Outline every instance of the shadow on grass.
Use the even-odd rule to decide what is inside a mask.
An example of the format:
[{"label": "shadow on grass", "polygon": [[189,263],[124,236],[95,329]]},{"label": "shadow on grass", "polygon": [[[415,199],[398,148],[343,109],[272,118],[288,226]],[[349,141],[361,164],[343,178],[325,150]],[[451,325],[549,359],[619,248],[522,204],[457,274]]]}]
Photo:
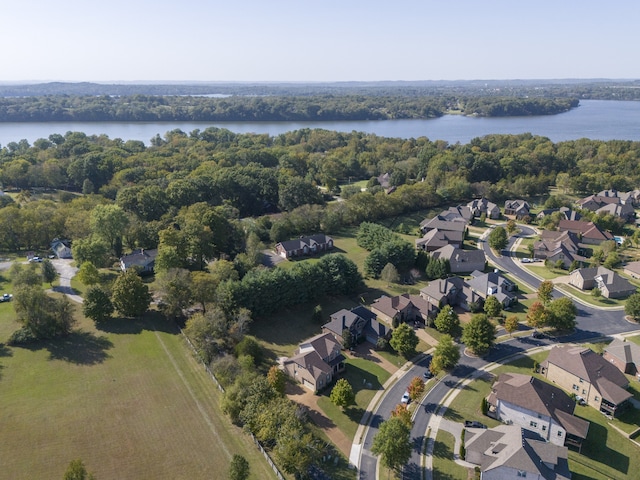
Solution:
[{"label": "shadow on grass", "polygon": [[601,463],[626,475],[630,474],[629,469],[629,457],[615,450],[613,450],[606,445],[607,441],[607,437],[609,433],[606,427],[595,422],[591,422],[589,428],[587,439],[582,448],[582,455],[594,461]]},{"label": "shadow on grass", "polygon": [[81,365],[92,365],[101,363],[111,356],[106,352],[113,347],[113,343],[105,336],[97,336],[90,332],[79,331],[75,331],[66,336],[41,341],[19,347],[24,348],[34,351],[44,349],[48,349],[50,356],[50,360],[62,360],[71,363]]},{"label": "shadow on grass", "polygon": [[370,390],[382,390],[382,385],[375,375],[367,371],[352,363],[349,363],[342,377],[346,379],[352,387],[354,394],[356,394],[360,391],[365,389]]},{"label": "shadow on grass", "polygon": [[2,343],[0,343],[0,357],[10,357],[13,355],[12,351],[6,344]]},{"label": "shadow on grass", "polygon": [[131,318],[115,317],[107,321],[96,323],[96,328],[101,331],[109,333],[120,334],[140,334],[143,330],[156,331],[173,334],[180,333],[176,323],[167,319],[162,313],[155,311],[148,311],[143,317],[137,318]]}]

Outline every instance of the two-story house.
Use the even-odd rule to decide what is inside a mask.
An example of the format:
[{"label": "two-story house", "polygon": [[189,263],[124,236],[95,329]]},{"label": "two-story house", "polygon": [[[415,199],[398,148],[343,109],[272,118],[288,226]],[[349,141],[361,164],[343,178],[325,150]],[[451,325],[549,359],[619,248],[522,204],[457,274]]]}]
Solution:
[{"label": "two-story house", "polygon": [[617,367],[589,349],[573,345],[564,345],[552,348],[547,359],[540,366],[540,373],[566,391],[581,397],[589,405],[607,415],[615,417],[629,407],[632,394],[626,390],[629,383],[628,379]]},{"label": "two-story house", "polygon": [[283,361],[283,368],[286,373],[305,387],[315,392],[321,390],[331,384],[336,376],[345,369],[345,357],[341,354],[342,345],[329,333],[323,333],[302,342],[296,350],[294,356],[287,358]]},{"label": "two-story house", "polygon": [[589,427],[589,422],[574,416],[575,401],[560,388],[532,376],[513,373],[503,373],[496,381],[488,398],[489,410],[489,416],[508,424],[514,424],[526,429],[534,431],[547,441],[559,446],[570,445],[580,448],[587,435]]},{"label": "two-story house", "polygon": [[389,335],[391,330],[384,324],[377,320],[377,315],[363,306],[359,306],[349,310],[343,309],[330,315],[330,322],[322,326],[323,333],[331,333],[337,341],[342,344],[344,341],[343,334],[346,329],[350,332],[352,344],[356,344],[362,341],[366,341],[374,345],[376,345],[379,338],[385,338]]}]

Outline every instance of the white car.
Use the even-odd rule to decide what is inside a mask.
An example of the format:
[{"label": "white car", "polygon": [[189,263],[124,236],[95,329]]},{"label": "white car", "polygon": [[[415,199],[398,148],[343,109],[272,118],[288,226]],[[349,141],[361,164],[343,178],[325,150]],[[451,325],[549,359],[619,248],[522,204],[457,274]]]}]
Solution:
[{"label": "white car", "polygon": [[404,404],[408,404],[410,401],[410,397],[408,392],[405,392],[402,397],[401,402]]}]

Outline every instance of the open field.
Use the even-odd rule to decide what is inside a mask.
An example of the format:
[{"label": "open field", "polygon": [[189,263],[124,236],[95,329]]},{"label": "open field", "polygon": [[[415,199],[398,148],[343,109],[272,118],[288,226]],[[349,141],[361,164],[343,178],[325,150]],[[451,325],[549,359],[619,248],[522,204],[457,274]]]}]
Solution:
[{"label": "open field", "polygon": [[[96,330],[91,321],[81,320],[77,331],[64,338],[40,343],[26,348],[4,346],[0,351],[0,456],[2,460],[2,479],[61,478],[70,460],[80,458],[98,479],[173,479],[218,478],[227,470],[232,454],[241,454],[249,460],[254,478],[274,478],[273,474],[249,438],[229,422],[218,407],[220,393],[184,344],[175,327],[158,316],[152,314],[141,320],[115,320],[102,330]],[[4,339],[16,327],[8,305],[0,305],[0,333]]]}]

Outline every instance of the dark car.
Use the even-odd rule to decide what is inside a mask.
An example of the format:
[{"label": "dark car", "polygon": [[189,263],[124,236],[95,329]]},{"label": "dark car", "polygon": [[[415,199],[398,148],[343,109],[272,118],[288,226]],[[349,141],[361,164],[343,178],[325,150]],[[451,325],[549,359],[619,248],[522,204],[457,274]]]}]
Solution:
[{"label": "dark car", "polygon": [[532,338],[539,339],[545,338],[545,334],[541,332],[537,331],[534,331],[531,335]]},{"label": "dark car", "polygon": [[465,421],[465,427],[468,428],[478,428],[485,429],[488,427],[487,426],[479,422],[475,421]]},{"label": "dark car", "polygon": [[423,377],[426,379],[430,379],[434,376],[433,375],[430,370],[428,370],[424,372]]}]

